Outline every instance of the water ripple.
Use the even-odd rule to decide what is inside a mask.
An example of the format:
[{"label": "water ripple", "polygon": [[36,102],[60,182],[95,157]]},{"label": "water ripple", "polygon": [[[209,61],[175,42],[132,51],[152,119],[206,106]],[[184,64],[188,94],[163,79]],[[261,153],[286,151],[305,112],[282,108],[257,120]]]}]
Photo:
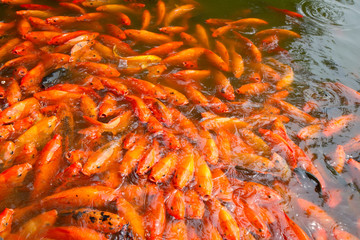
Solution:
[{"label": "water ripple", "polygon": [[328,27],[333,28],[340,27],[345,30],[350,30],[360,28],[359,24],[360,16],[360,12],[355,9],[354,8],[340,2],[336,2],[334,1],[330,2],[324,1],[304,0],[299,3],[298,8],[299,12],[310,19],[313,23],[322,27]]}]

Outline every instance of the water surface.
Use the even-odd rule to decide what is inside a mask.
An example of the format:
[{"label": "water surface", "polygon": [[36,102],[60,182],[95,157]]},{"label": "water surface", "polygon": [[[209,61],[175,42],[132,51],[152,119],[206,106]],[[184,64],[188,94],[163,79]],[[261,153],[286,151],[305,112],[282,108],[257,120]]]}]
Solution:
[{"label": "water surface", "polygon": [[[295,72],[294,90],[288,100],[301,109],[306,101],[313,100],[321,104],[319,108],[311,114],[324,119],[332,119],[339,116],[352,113],[359,115],[359,103],[347,104],[337,93],[323,85],[324,82],[339,82],[356,90],[360,91],[360,49],[358,43],[360,39],[360,2],[351,0],[304,0],[300,1],[292,0],[271,1],[267,0],[242,1],[234,0],[216,1],[212,0],[200,0],[205,14],[204,19],[209,17],[230,18],[239,18],[244,17],[244,13],[249,13],[248,17],[256,17],[264,19],[272,26],[297,31],[303,38],[294,40],[283,48],[290,50],[291,64]],[[352,137],[360,133],[359,122],[350,125],[339,134],[330,138],[322,138],[299,143],[300,147],[304,149],[313,160],[326,179],[334,189],[339,189],[343,198],[339,206],[335,209],[325,208],[331,215],[336,218],[342,227],[356,235],[360,235],[357,229],[356,219],[360,214],[359,207],[359,187],[353,184],[347,172],[339,175],[329,166],[328,160],[338,144],[344,144]],[[290,181],[290,189],[295,192],[297,196],[322,205],[323,199],[314,190],[314,184],[309,181],[299,188],[297,181]],[[297,19],[272,11],[266,6],[271,6],[297,12],[304,15],[304,19]],[[306,217],[299,214],[293,214],[294,219],[299,222],[302,227],[308,230],[316,228],[314,224],[306,221]],[[296,132],[302,127],[295,123],[288,123],[287,128],[292,138],[296,140]],[[360,161],[359,153],[352,153],[348,156]],[[290,209],[296,207],[290,203]]]}]

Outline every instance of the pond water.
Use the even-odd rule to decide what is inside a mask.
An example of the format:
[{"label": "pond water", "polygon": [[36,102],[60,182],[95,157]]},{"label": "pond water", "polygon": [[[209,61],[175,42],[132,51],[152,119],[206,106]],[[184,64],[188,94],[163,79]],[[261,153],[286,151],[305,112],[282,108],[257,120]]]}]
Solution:
[{"label": "pond water", "polygon": [[[301,34],[302,38],[291,44],[291,55],[295,62],[300,62],[302,70],[297,72],[297,82],[316,83],[327,81],[339,81],[355,89],[360,89],[359,80],[360,76],[359,69],[359,58],[360,50],[358,46],[359,35],[360,7],[360,2],[356,1],[312,1],[308,0],[300,1],[237,1],[225,0],[220,4],[216,1],[208,0],[210,1],[199,1],[203,3],[202,7],[205,13],[202,17],[206,18],[215,17],[232,18],[241,15],[241,11],[245,9],[250,9],[252,13],[251,16],[259,17],[268,21],[274,26],[279,26],[283,28],[297,30]],[[275,14],[268,6],[272,6],[290,10],[303,14],[305,17],[299,20],[284,15],[280,13]]]},{"label": "pond water", "polygon": [[[286,29],[290,29],[300,33],[302,37],[291,42],[285,49],[289,49],[292,60],[290,65],[294,68],[295,73],[294,91],[288,99],[293,104],[301,108],[308,101],[314,101],[320,103],[319,108],[312,113],[324,119],[328,119],[352,113],[359,115],[359,103],[346,104],[337,92],[323,85],[324,82],[339,82],[356,90],[360,91],[360,49],[359,45],[360,35],[360,2],[352,0],[307,0],[299,1],[289,0],[269,1],[263,0],[245,1],[227,0],[221,1],[205,0],[201,1],[204,14],[199,17],[205,19],[210,17],[229,18],[237,18],[249,9],[252,17],[256,17],[266,20],[273,26]],[[327,208],[327,211],[335,216],[344,228],[356,235],[360,235],[356,222],[360,214],[360,209],[356,206],[360,203],[359,186],[354,185],[347,172],[339,175],[329,166],[327,161],[338,145],[346,143],[349,139],[360,133],[359,120],[343,130],[340,134],[330,138],[319,138],[300,143],[300,146],[313,156],[314,162],[334,188],[341,192],[342,198],[340,206],[334,209]],[[289,185],[298,197],[303,197],[319,204],[323,202],[313,190],[313,186],[310,182],[303,188],[298,188],[298,181],[292,181]],[[301,14],[305,17],[299,20],[273,11],[268,6],[290,10]],[[299,220],[307,230],[317,228],[303,216],[298,218],[294,217]],[[296,134],[300,127],[290,122],[287,126],[291,135],[296,139]],[[352,157],[360,161],[359,152],[349,153],[348,158]]]},{"label": "pond water", "polygon": [[[359,45],[360,35],[360,1],[350,0],[337,1],[333,0],[304,0],[300,1],[290,0],[251,0],[246,1],[236,0],[198,0],[200,5],[190,22],[193,24],[202,23],[206,28],[205,19],[212,18],[239,19],[248,17],[264,19],[268,22],[270,27],[288,29],[300,34],[301,38],[291,39],[280,46],[289,52],[276,57],[291,66],[295,74],[292,89],[286,101],[301,109],[311,102],[315,107],[308,112],[313,116],[323,120],[322,124],[340,116],[352,114],[354,117],[350,123],[339,132],[328,137],[323,135],[302,141],[296,136],[299,130],[308,125],[299,121],[291,121],[286,124],[287,133],[294,142],[300,146],[312,160],[327,184],[328,193],[321,192],[319,181],[312,175],[300,169],[295,169],[289,182],[284,185],[286,199],[284,207],[285,212],[310,236],[322,227],[300,208],[297,199],[305,199],[323,208],[336,222],[339,228],[360,237],[360,184],[360,180],[356,182],[347,167],[339,174],[331,165],[331,160],[338,145],[343,145],[360,134],[360,101],[335,88],[333,84],[338,82],[360,92],[360,49]],[[119,184],[114,187],[143,187],[148,185],[147,175],[138,176],[133,169],[123,178],[116,176],[117,172],[109,167],[106,171],[85,176],[78,171],[78,176],[70,179],[70,187],[81,186],[88,184],[111,185],[114,171]],[[75,137],[67,150],[81,149],[87,152],[86,158],[108,142],[117,141],[124,134],[106,132],[94,143],[89,140],[90,144],[81,142],[83,135],[76,133],[94,122],[84,120],[82,110],[77,106],[68,113],[74,115],[75,123],[73,130]],[[33,188],[32,175],[25,180],[26,186],[22,186],[5,201],[0,203],[1,208],[5,207],[18,208],[26,206],[39,200],[31,201],[29,196]],[[229,178],[233,177],[241,180],[259,182],[279,190],[274,184],[272,175],[254,171],[238,171],[231,165],[225,175]],[[71,66],[68,73],[64,68],[64,78],[58,77],[56,83],[65,83],[84,84],[83,79],[89,75],[86,71],[79,71]],[[200,115],[209,110],[191,102],[190,106],[175,106],[194,123],[199,125]],[[153,134],[144,122],[130,123],[125,132],[135,131],[147,136]],[[9,16],[14,16],[14,9],[0,5],[0,20],[8,20]],[[216,93],[211,76],[201,90],[208,96]],[[302,14],[304,18],[294,18],[275,11],[269,7],[289,10]],[[185,139],[184,129],[180,128],[173,131],[182,141],[198,146],[194,139]],[[122,96],[116,96],[117,104],[127,110],[131,109],[130,101]],[[154,46],[143,46],[131,40],[126,40],[139,53]],[[358,149],[352,152],[347,152],[347,157],[360,161],[360,151]],[[186,226],[203,226],[201,220],[187,219]],[[52,186],[51,193],[70,188],[66,183],[59,186]],[[148,210],[146,203],[135,209],[145,216]],[[100,89],[96,105],[107,93],[104,89]],[[146,77],[147,72],[142,70],[133,74],[139,78]],[[114,17],[100,20],[101,25],[114,22]],[[109,59],[104,58],[101,63],[111,64],[116,62],[117,58]],[[172,86],[165,77],[155,83]],[[274,231],[272,239],[284,239],[279,232]],[[158,187],[165,192],[169,190],[167,184],[160,183]],[[168,74],[179,71],[180,67],[171,66]],[[184,92],[184,84],[174,84],[175,88]],[[162,156],[170,152],[160,140],[163,151]],[[212,69],[211,64],[200,62],[201,67]],[[236,86],[243,84],[232,77],[231,81]],[[139,28],[142,21],[136,20],[133,28]],[[7,102],[1,101],[2,111],[8,107]],[[189,184],[184,191],[192,190],[195,184]],[[262,101],[267,97],[257,96],[253,99]],[[331,228],[325,229],[329,237],[333,233]],[[174,220],[169,214],[165,216],[169,222]],[[63,161],[62,171],[70,162]],[[131,93],[144,97],[141,93],[132,90]],[[246,116],[246,114],[235,112],[234,116]],[[111,205],[107,210],[115,212],[115,207]],[[119,60],[118,66],[119,72],[123,70]],[[43,51],[54,51],[53,47],[47,48]],[[151,142],[159,136],[150,136]],[[118,167],[120,160],[117,161],[113,166]],[[117,239],[121,237],[115,234],[112,238]],[[52,104],[43,103],[42,108]],[[157,31],[157,27],[152,26],[152,31]],[[231,112],[223,115],[232,117]],[[231,208],[231,204],[225,203],[226,207]],[[48,113],[52,113],[51,108],[47,108]],[[50,1],[38,1],[45,4]],[[67,31],[74,30],[67,26]],[[13,30],[12,36],[18,34]],[[175,107],[164,100],[167,105]],[[229,101],[221,99],[230,105]],[[210,170],[217,169],[215,165]],[[166,181],[171,185],[171,179]],[[237,96],[239,101],[244,99]],[[209,214],[208,207],[205,214]],[[124,153],[130,152],[123,149]],[[173,38],[180,40],[178,36]],[[226,164],[220,166],[226,168]],[[72,71],[73,75],[67,74]]]}]

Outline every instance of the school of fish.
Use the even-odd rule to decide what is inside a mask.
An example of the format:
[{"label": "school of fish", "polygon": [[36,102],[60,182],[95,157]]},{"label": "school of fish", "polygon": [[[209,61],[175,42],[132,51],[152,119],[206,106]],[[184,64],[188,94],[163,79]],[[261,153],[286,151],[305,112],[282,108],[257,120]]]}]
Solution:
[{"label": "school of fish", "polygon": [[[288,214],[286,203],[291,190],[285,185],[299,169],[315,179],[328,206],[338,205],[332,190],[309,156],[298,146],[300,141],[322,135],[330,137],[343,129],[357,117],[352,114],[326,121],[307,114],[316,104],[309,102],[301,109],[285,101],[292,89],[294,72],[291,66],[280,61],[276,56],[289,54],[281,45],[285,42],[302,37],[294,31],[270,27],[267,21],[256,18],[225,19],[211,18],[202,23],[193,24],[192,19],[202,8],[197,2],[190,0],[171,1],[99,0],[48,1],[50,5],[42,5],[47,1],[25,0],[1,0],[1,6],[11,21],[0,23],[0,168],[0,235],[4,240],[41,239],[225,239],[229,240],[252,239],[359,239],[347,231],[319,205],[306,199],[297,199],[298,208],[307,214],[318,226],[313,233],[303,229]],[[346,146],[339,145],[330,165],[340,174],[346,167],[360,183],[360,163],[353,159],[347,159],[346,153],[360,150],[360,137],[350,140]],[[360,101],[360,93],[340,83],[327,83],[329,87],[352,96]],[[300,122],[304,126],[295,139],[289,137],[285,125],[290,121]],[[273,10],[295,18],[303,18],[300,14],[288,10],[268,7]],[[245,177],[247,172],[268,177],[266,183],[260,179]]]}]

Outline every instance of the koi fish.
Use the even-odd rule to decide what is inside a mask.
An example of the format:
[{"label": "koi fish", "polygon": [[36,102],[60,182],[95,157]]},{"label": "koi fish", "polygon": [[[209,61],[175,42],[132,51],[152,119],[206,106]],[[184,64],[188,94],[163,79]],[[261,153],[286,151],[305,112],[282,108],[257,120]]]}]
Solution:
[{"label": "koi fish", "polygon": [[300,14],[286,9],[280,9],[272,6],[268,6],[269,9],[282,13],[289,16],[299,18],[303,18],[303,15]]}]

